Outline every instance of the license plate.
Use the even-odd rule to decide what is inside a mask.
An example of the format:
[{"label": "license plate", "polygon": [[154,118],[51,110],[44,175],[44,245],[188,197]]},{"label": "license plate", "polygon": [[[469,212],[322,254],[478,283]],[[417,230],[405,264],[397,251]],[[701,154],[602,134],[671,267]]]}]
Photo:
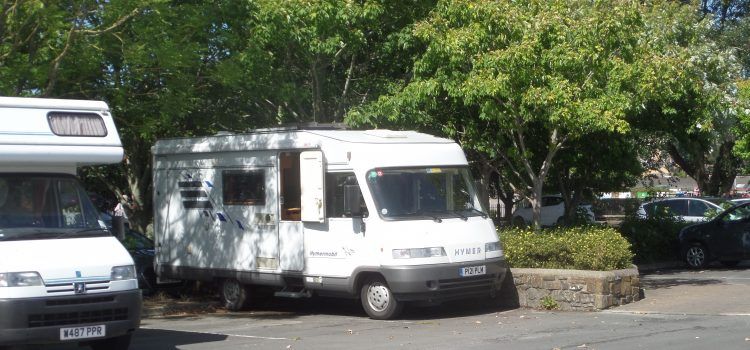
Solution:
[{"label": "license plate", "polygon": [[95,326],[72,327],[60,328],[60,340],[83,339],[89,338],[104,337],[106,334],[106,329],[105,325],[93,325]]},{"label": "license plate", "polygon": [[485,265],[480,265],[482,266],[475,266],[463,267],[459,269],[459,275],[463,277],[482,275],[486,274],[486,269]]}]

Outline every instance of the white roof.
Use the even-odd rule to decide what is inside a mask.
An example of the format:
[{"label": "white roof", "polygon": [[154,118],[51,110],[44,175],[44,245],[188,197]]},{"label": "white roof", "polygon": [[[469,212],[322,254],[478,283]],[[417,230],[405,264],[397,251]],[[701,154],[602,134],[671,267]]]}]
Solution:
[{"label": "white roof", "polygon": [[102,101],[98,101],[63,99],[26,98],[18,97],[0,97],[0,107],[15,108],[30,108],[53,109],[76,110],[84,110],[105,111],[109,109],[106,103]]},{"label": "white roof", "polygon": [[360,131],[350,130],[317,130],[261,130],[257,132],[238,134],[224,133],[212,136],[177,138],[158,140],[153,148],[153,154],[171,154],[253,150],[320,148],[324,144],[344,143],[359,144],[424,144],[428,143],[453,144],[451,140],[413,131],[369,130]]},{"label": "white roof", "polygon": [[[64,166],[69,167],[81,165],[114,163],[121,162],[123,155],[123,151],[117,130],[106,103],[101,101],[91,101],[33,98],[0,97],[0,165],[7,170],[7,165],[20,166]],[[99,115],[104,125],[105,133],[99,136],[86,136],[58,135],[53,132],[49,118],[49,112],[75,112]]]}]

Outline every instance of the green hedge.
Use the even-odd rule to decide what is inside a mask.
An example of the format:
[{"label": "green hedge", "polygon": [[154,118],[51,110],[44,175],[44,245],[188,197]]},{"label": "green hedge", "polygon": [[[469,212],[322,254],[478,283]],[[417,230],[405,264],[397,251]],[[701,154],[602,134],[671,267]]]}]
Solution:
[{"label": "green hedge", "polygon": [[616,229],[600,226],[584,226],[582,227],[565,227],[549,229],[536,233],[529,229],[519,228],[510,228],[504,229],[499,232],[504,248],[507,261],[511,267],[528,268],[574,269],[583,270],[611,270],[629,268],[632,263],[633,254],[630,249],[630,244]]},{"label": "green hedge", "polygon": [[655,213],[651,218],[644,219],[633,216],[626,218],[620,226],[620,232],[631,244],[635,253],[635,263],[650,263],[679,260],[679,245],[678,236],[681,229],[689,224],[670,215],[666,214]]}]

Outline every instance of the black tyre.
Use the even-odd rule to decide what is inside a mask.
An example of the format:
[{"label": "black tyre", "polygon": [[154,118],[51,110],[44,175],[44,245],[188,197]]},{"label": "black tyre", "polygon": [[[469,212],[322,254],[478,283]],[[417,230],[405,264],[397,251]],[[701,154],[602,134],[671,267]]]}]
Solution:
[{"label": "black tyre", "polygon": [[128,334],[120,336],[106,339],[94,341],[89,344],[93,350],[127,350],[130,345],[132,334]]},{"label": "black tyre", "polygon": [[248,301],[249,297],[248,288],[235,279],[230,278],[222,281],[220,293],[222,300],[222,302],[227,310],[232,311],[241,311]]},{"label": "black tyre", "polygon": [[728,261],[724,260],[726,261],[721,261],[721,263],[723,266],[731,268],[731,267],[735,267],[741,262],[737,260],[730,260]]},{"label": "black tyre", "polygon": [[360,296],[362,305],[367,314],[373,319],[382,320],[388,320],[398,317],[403,309],[403,303],[396,300],[390,288],[382,277],[371,277],[364,282],[361,288]]},{"label": "black tyre", "polygon": [[527,225],[525,221],[522,217],[518,216],[514,218],[513,219],[512,223],[514,227],[525,228]]},{"label": "black tyre", "polygon": [[708,262],[709,256],[708,251],[704,245],[699,243],[694,243],[687,247],[685,251],[684,256],[686,262],[690,268],[697,269],[701,269],[706,267]]}]

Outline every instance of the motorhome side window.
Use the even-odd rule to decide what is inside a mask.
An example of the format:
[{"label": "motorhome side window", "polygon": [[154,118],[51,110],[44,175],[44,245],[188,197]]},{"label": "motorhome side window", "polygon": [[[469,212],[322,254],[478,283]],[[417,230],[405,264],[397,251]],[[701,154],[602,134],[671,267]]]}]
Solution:
[{"label": "motorhome side window", "polygon": [[[326,173],[326,209],[327,217],[332,218],[352,217],[351,211],[346,210],[349,206],[346,200],[345,191],[347,187],[354,187],[359,189],[359,185],[355,175],[350,172],[345,173]],[[359,203],[363,217],[367,217],[368,215],[367,209],[363,199]]]},{"label": "motorhome side window", "polygon": [[263,170],[232,170],[230,171],[223,171],[222,175],[223,197],[223,203],[226,205],[265,205],[266,192],[265,189],[265,174]]},{"label": "motorhome side window", "polygon": [[99,137],[103,137],[107,136],[107,130],[103,119],[99,114],[92,113],[49,112],[47,116],[50,128],[55,135],[62,136],[76,136]]}]

